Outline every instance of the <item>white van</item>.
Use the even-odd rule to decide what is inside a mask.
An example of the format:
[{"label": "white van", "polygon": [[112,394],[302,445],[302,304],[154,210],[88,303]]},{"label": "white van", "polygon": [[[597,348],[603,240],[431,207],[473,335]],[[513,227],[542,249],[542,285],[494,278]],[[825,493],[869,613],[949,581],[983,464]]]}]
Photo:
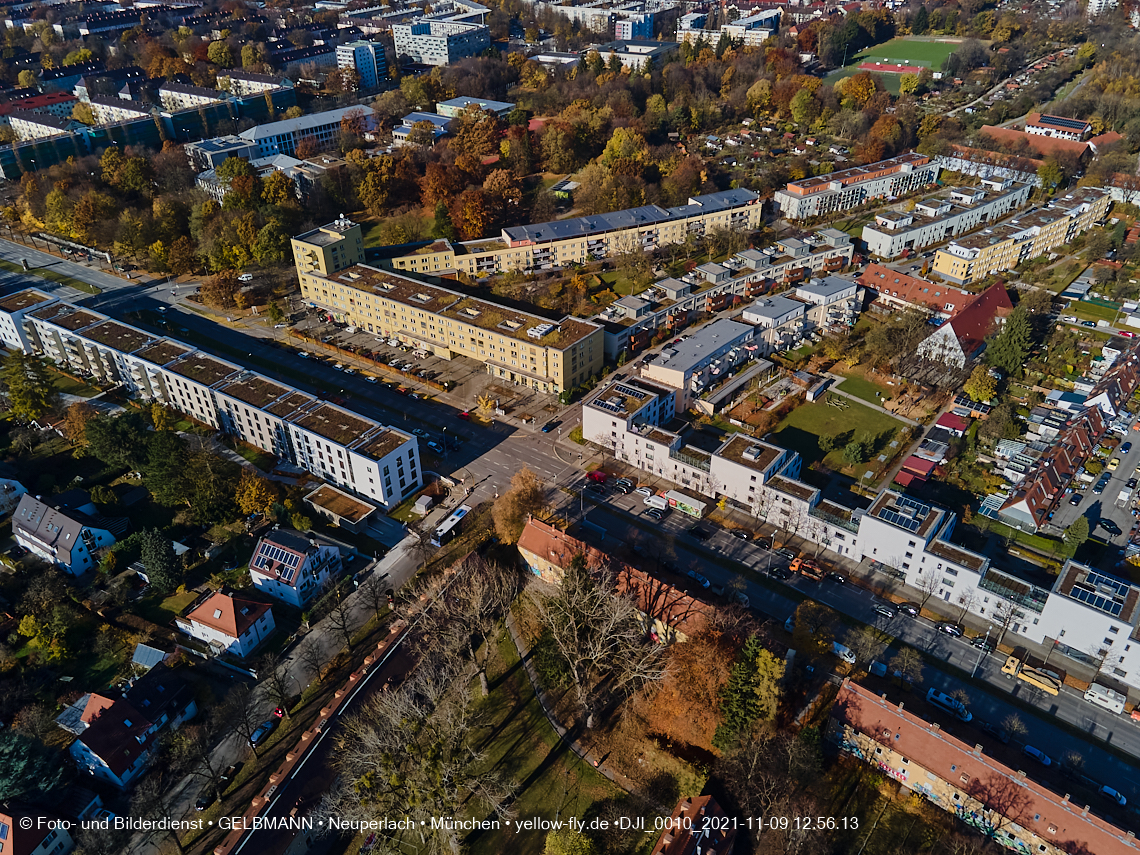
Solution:
[{"label": "white van", "polygon": [[1104,686],[1093,683],[1083,696],[1085,700],[1109,710],[1114,713],[1122,713],[1127,696]]},{"label": "white van", "polygon": [[665,497],[656,495],[651,495],[643,498],[643,504],[652,508],[665,509],[669,507],[669,502]]},{"label": "white van", "polygon": [[927,697],[927,701],[947,711],[952,713],[963,722],[970,722],[972,719],[972,715],[961,702],[945,693],[933,688],[928,691]]},{"label": "white van", "polygon": [[834,654],[848,664],[855,664],[856,658],[854,652],[844,645],[838,642],[833,642],[832,646]]}]

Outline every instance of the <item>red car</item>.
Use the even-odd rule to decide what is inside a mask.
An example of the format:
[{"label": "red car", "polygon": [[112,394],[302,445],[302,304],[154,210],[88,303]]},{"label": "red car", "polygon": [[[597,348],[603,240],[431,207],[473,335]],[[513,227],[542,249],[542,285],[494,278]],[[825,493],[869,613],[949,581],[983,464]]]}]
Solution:
[{"label": "red car", "polygon": [[458,418],[465,420],[470,420],[470,414],[468,411],[458,412]]},{"label": "red car", "polygon": [[602,484],[606,483],[607,476],[605,472],[601,470],[595,470],[587,474],[588,479],[597,483]]}]

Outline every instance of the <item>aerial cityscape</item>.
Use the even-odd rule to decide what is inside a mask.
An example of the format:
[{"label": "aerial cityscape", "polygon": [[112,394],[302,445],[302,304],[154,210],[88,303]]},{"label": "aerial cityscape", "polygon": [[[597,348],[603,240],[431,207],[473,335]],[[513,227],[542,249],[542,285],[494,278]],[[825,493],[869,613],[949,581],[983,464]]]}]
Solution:
[{"label": "aerial cityscape", "polygon": [[1140,6],[1132,0],[798,0],[501,0],[254,2],[247,0],[7,0],[0,70],[0,855],[1001,855],[1140,855],[1140,51]]}]

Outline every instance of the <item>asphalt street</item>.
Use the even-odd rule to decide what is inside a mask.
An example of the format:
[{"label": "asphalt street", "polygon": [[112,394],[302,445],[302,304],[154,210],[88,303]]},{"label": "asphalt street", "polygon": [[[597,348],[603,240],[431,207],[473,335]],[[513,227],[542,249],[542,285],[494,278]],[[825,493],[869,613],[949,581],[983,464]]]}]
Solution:
[{"label": "asphalt street", "polygon": [[[697,521],[674,510],[661,523],[645,516],[642,496],[612,493],[604,497],[588,493],[587,501],[565,499],[570,512],[585,508],[585,520],[610,543],[613,552],[626,542],[642,557],[643,568],[658,572],[667,563],[701,572],[713,585],[741,586],[753,609],[783,624],[803,596],[815,600],[858,622],[871,625],[927,654],[923,688],[964,689],[971,699],[969,708],[978,721],[998,722],[1016,712],[1028,727],[1024,742],[1041,748],[1057,762],[1067,751],[1076,751],[1085,758],[1085,774],[1098,782],[1111,784],[1125,794],[1133,805],[1140,797],[1140,774],[1134,762],[1126,761],[1050,721],[1054,717],[1132,757],[1140,757],[1140,723],[1085,702],[1082,694],[1066,686],[1056,698],[1000,672],[1005,658],[999,654],[987,655],[964,640],[941,634],[930,620],[900,615],[888,621],[872,610],[878,599],[871,592],[856,585],[811,581],[796,575],[786,583],[770,578],[761,586],[708,561],[709,550],[764,574],[771,566],[787,567],[789,560],[750,541],[740,540],[705,520],[700,526],[713,534],[703,544],[687,533]],[[1017,741],[1005,747],[973,725],[966,725],[931,708],[929,716],[966,742],[982,742],[990,753],[1061,793],[1069,792],[1069,785],[1055,772],[1021,757]],[[933,660],[944,661],[986,685],[985,691],[929,664]],[[892,685],[883,688],[891,699],[913,704],[917,694]],[[700,592],[695,582],[672,574],[670,581]],[[1040,715],[1029,714],[1006,699],[1010,696],[1036,709]],[[628,513],[639,517],[632,525]]]},{"label": "asphalt street", "polygon": [[[1129,479],[1140,478],[1140,432],[1131,430],[1122,441],[1121,448],[1125,442],[1131,442],[1133,448],[1126,454],[1120,454],[1119,449],[1102,461],[1107,466],[1103,474],[1111,478],[1101,494],[1094,493],[1095,484],[1102,476],[1098,475],[1092,484],[1086,485],[1079,505],[1070,504],[1071,493],[1067,495],[1054,514],[1051,524],[1062,530],[1070,525],[1078,516],[1083,515],[1089,519],[1090,530],[1096,537],[1123,548],[1130,531],[1136,520],[1131,513],[1131,498],[1123,508],[1116,505],[1117,498]],[[1096,529],[1101,519],[1112,520],[1119,528],[1122,534],[1116,535],[1103,528]],[[1120,458],[1120,465],[1110,473],[1107,468],[1113,458]],[[1133,499],[1138,494],[1134,490]]]}]

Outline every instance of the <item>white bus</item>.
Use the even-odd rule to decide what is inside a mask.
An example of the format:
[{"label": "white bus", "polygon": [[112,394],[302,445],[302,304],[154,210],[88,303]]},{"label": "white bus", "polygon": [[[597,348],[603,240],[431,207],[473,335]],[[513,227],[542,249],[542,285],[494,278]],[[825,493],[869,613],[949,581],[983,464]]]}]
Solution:
[{"label": "white bus", "polygon": [[439,547],[447,544],[458,534],[463,520],[472,509],[464,504],[445,520],[434,532],[430,541],[432,546]]},{"label": "white bus", "polygon": [[1083,696],[1085,700],[1109,710],[1114,713],[1123,713],[1127,696],[1104,686],[1093,683]]}]

